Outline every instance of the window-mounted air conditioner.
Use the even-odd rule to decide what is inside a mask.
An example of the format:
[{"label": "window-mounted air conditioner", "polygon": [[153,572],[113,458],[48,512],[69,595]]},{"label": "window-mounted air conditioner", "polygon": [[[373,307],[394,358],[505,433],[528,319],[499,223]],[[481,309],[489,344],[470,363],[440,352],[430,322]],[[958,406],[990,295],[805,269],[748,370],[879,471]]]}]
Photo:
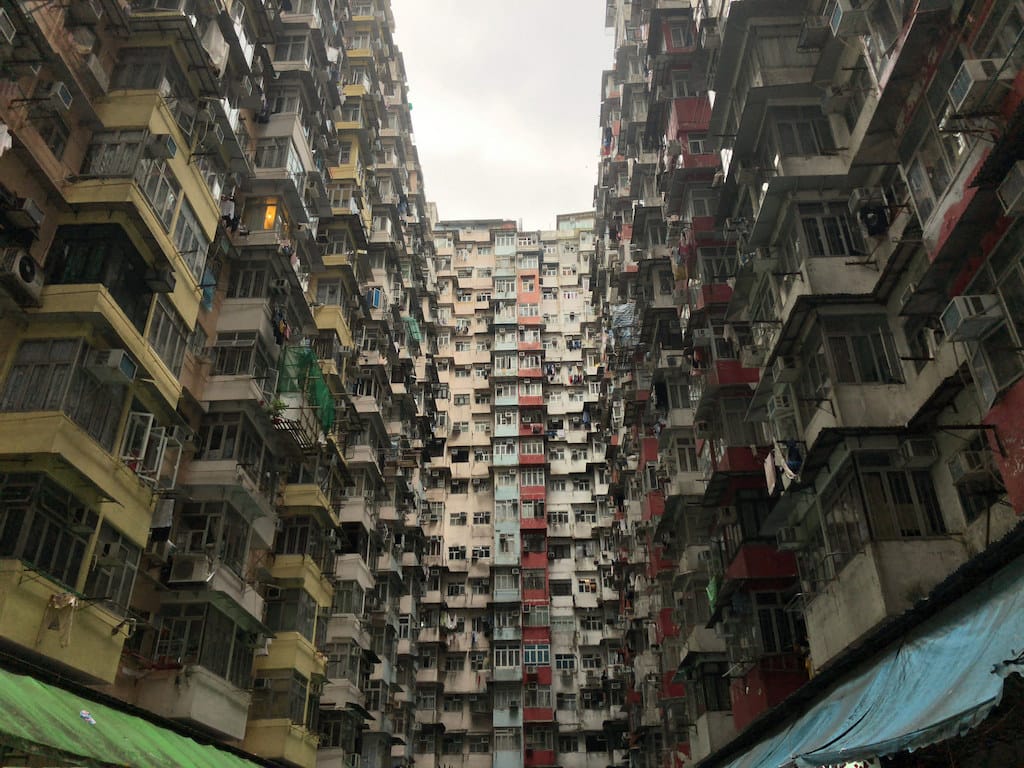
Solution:
[{"label": "window-mounted air conditioner", "polygon": [[710,328],[695,328],[693,331],[693,342],[695,346],[710,346],[714,338],[714,331]]},{"label": "window-mounted air conditioner", "polygon": [[205,554],[198,556],[177,556],[172,565],[167,580],[167,584],[206,582],[212,575],[209,560]]},{"label": "window-mounted air conditioner", "polygon": [[952,457],[947,463],[953,483],[959,485],[974,482],[990,481],[995,471],[991,451],[985,450],[979,451],[963,450]]},{"label": "window-mounted air conditioner", "polygon": [[161,269],[151,269],[146,272],[145,277],[145,281],[150,290],[156,293],[172,293],[176,285],[176,277],[174,271],[168,268]]},{"label": "window-mounted air conditioner", "polygon": [[778,356],[774,362],[772,367],[773,373],[773,381],[777,384],[790,384],[795,383],[799,376],[799,368],[795,359],[784,356]]},{"label": "window-mounted air conditioner", "polygon": [[59,81],[52,84],[48,93],[48,98],[51,104],[56,110],[61,112],[69,110],[73,102],[73,95],[69,88],[62,82]]},{"label": "window-mounted air conditioner", "polygon": [[863,207],[872,201],[876,197],[873,193],[872,189],[865,187],[856,187],[851,190],[850,196],[847,203],[849,212],[854,215],[858,214]]},{"label": "window-mounted air conditioner", "polygon": [[767,401],[767,414],[770,419],[774,420],[793,412],[793,400],[788,392],[773,394]]},{"label": "window-mounted air conditioner", "polygon": [[1013,165],[998,188],[997,193],[1006,214],[1013,215],[1024,213],[1024,159]]},{"label": "window-mounted air conditioner", "polygon": [[177,145],[173,138],[168,134],[155,134],[150,136],[146,144],[146,154],[149,158],[167,160],[174,158],[177,153]]},{"label": "window-mounted air conditioner", "polygon": [[900,451],[904,467],[911,469],[924,469],[933,465],[938,455],[936,443],[933,439],[926,437],[908,439],[900,445]]},{"label": "window-mounted air conditioner", "polygon": [[1002,59],[968,59],[962,63],[948,91],[948,97],[956,114],[969,114],[994,108],[1005,94],[1016,75],[1016,68]]},{"label": "window-mounted air conditioner", "polygon": [[941,314],[940,321],[945,337],[951,341],[978,341],[1004,318],[998,298],[995,294],[978,294],[956,296]]},{"label": "window-mounted air conditioner", "polygon": [[863,6],[867,4],[859,0],[836,0],[825,10],[831,32],[838,37],[847,37],[863,34],[868,31],[868,10]]},{"label": "window-mounted air conditioner", "polygon": [[126,384],[134,380],[137,374],[138,366],[124,349],[111,349],[109,350],[93,350],[89,355],[85,368],[98,380],[105,383]]}]

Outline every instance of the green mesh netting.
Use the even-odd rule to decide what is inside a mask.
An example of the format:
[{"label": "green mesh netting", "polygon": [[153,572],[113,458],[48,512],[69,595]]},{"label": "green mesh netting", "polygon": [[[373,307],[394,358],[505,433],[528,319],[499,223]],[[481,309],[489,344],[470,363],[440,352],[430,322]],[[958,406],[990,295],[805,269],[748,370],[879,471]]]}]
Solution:
[{"label": "green mesh netting", "polygon": [[279,368],[278,393],[303,393],[309,404],[317,410],[319,421],[325,433],[330,432],[335,422],[335,404],[329,388],[325,381],[313,348],[301,347],[286,347],[282,353]]}]

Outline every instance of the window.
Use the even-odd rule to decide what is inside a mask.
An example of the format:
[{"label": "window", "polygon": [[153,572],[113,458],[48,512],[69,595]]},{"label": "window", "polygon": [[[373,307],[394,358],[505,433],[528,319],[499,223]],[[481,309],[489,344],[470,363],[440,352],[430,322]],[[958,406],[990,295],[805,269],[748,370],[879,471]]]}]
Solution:
[{"label": "window", "polygon": [[903,379],[891,332],[890,333],[885,315],[833,316],[822,318],[828,352],[835,371],[835,378],[838,383],[865,383],[888,384],[901,383]]},{"label": "window", "polygon": [[827,118],[818,107],[798,107],[778,107],[772,110],[775,145],[779,153],[784,156],[801,156],[818,155],[834,149],[831,127]]},{"label": "window", "polygon": [[[579,736],[576,734],[560,734],[558,738],[558,749],[559,753],[574,753],[579,751]],[[575,694],[559,694],[559,697],[566,696],[572,696],[572,709],[575,709]],[[568,707],[563,707],[560,702],[558,709],[571,709]]]},{"label": "window", "polygon": [[306,54],[306,36],[283,36],[278,38],[274,47],[274,60],[279,62],[294,61],[304,61]]},{"label": "window", "polygon": [[156,299],[147,339],[161,359],[172,373],[179,376],[189,333],[186,324],[178,315],[165,295],[161,294]]},{"label": "window", "polygon": [[671,47],[675,49],[690,48],[694,47],[694,34],[693,27],[688,24],[673,24],[670,28],[670,35]]},{"label": "window", "polygon": [[448,560],[466,560],[466,546],[461,545],[459,546],[450,546],[448,549]]},{"label": "window", "polygon": [[[575,712],[577,709],[577,693],[558,693],[556,699],[556,706],[557,710]],[[570,751],[575,751],[575,747],[577,743],[577,739],[574,735],[572,738],[573,749]]]},{"label": "window", "polygon": [[800,203],[798,207],[801,231],[805,241],[807,255],[814,257],[862,255],[865,251],[860,231],[846,208],[845,204],[811,203]]},{"label": "window", "polygon": [[520,648],[516,645],[503,645],[499,644],[494,647],[494,664],[495,668],[512,668],[520,666]]},{"label": "window", "polygon": [[704,154],[711,151],[710,146],[707,141],[706,134],[687,134],[687,149],[690,154]]},{"label": "window", "polygon": [[470,668],[474,671],[479,671],[487,669],[487,654],[483,651],[471,651],[469,656],[470,660]]},{"label": "window", "polygon": [[546,583],[546,571],[543,569],[527,569],[522,572],[523,578],[523,586],[524,590],[544,591]]},{"label": "window", "polygon": [[576,666],[576,657],[572,654],[555,654],[555,668],[559,670],[575,670]]},{"label": "window", "polygon": [[813,532],[809,549],[801,555],[801,565],[817,588],[835,577],[850,559],[870,541],[946,535],[946,528],[928,470],[905,470],[899,467],[896,454],[882,451],[858,451],[836,476],[836,480],[821,494],[817,518],[820,523]]},{"label": "window", "polygon": [[460,755],[463,751],[463,746],[464,734],[460,733],[455,733],[451,734],[442,734],[442,754],[451,755]]},{"label": "window", "polygon": [[473,525],[490,525],[491,521],[491,513],[488,511],[475,511],[473,517]]},{"label": "window", "polygon": [[600,670],[603,666],[600,655],[596,654],[581,654],[581,665],[584,670]]},{"label": "window", "polygon": [[452,512],[449,518],[449,524],[453,526],[463,526],[467,525],[467,513],[463,511],[464,512]]},{"label": "window", "polygon": [[183,200],[174,229],[174,242],[179,253],[185,261],[196,282],[200,281],[205,267],[209,241],[205,234],[191,205],[187,200]]},{"label": "window", "polygon": [[90,351],[78,339],[53,339],[42,341],[25,341],[20,345],[9,373],[0,403],[0,410],[11,412],[44,411],[62,411],[106,450],[113,451],[119,421],[123,411],[125,386],[102,383],[86,371],[83,364]]},{"label": "window", "polygon": [[[0,556],[23,560],[69,588],[73,588],[77,581],[83,563],[86,544],[98,522],[98,516],[67,491],[43,474],[0,474],[0,499],[5,500],[0,510]],[[136,570],[130,563],[132,558],[129,550],[128,570],[133,578]],[[76,529],[71,522],[77,519],[82,523]]]},{"label": "window", "polygon": [[448,597],[458,597],[466,595],[466,581],[452,581],[447,584],[446,593]]},{"label": "window", "polygon": [[552,705],[551,687],[534,684],[527,684],[524,689],[524,707],[535,708],[546,708],[550,709]]},{"label": "window", "polygon": [[505,751],[511,751],[518,752],[520,749],[520,730],[512,728],[495,728],[493,732],[494,740],[494,748],[496,752]]},{"label": "window", "polygon": [[572,582],[567,579],[550,579],[549,584],[550,594],[554,597],[568,597],[572,595]]},{"label": "window", "polygon": [[544,486],[544,469],[531,467],[522,469],[520,486]]},{"label": "window", "polygon": [[698,674],[687,682],[687,689],[693,691],[693,700],[690,704],[692,717],[696,718],[710,711],[731,711],[730,683],[728,673],[728,662],[711,662],[701,664],[697,668]]},{"label": "window", "polygon": [[266,623],[268,627],[277,632],[295,631],[310,641],[314,641],[314,630],[317,612],[317,606],[313,597],[303,589],[292,588],[280,590],[274,598],[266,600]]}]

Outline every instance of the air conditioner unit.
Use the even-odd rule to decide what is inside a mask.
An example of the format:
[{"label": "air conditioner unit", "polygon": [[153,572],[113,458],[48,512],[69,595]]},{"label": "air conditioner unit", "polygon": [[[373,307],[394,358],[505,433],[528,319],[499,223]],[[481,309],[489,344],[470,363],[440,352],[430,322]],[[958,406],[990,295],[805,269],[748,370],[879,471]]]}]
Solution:
[{"label": "air conditioner unit", "polygon": [[771,396],[767,402],[767,412],[769,419],[775,420],[783,416],[793,413],[793,404],[791,396],[787,393],[779,393]]},{"label": "air conditioner unit", "polygon": [[284,278],[278,278],[280,279],[275,279],[270,282],[270,291],[272,295],[282,296],[286,296],[290,295],[291,287],[288,280]]},{"label": "air conditioner unit", "polygon": [[991,451],[985,450],[980,451],[964,450],[951,457],[947,464],[954,485],[960,485],[972,482],[983,482],[991,480],[995,471]]},{"label": "air conditioner unit", "polygon": [[956,114],[967,114],[995,108],[1016,76],[1016,67],[1006,64],[1006,59],[971,59],[963,61],[948,91],[948,97]]},{"label": "air conditioner unit", "polygon": [[777,384],[791,384],[796,382],[799,376],[799,369],[795,360],[784,356],[780,356],[776,358],[772,367],[773,371],[773,381]]},{"label": "air conditioner unit", "polygon": [[951,341],[977,341],[1002,320],[1003,316],[998,297],[994,293],[956,296],[941,314],[940,321],[945,337]]},{"label": "air conditioner unit", "polygon": [[167,584],[182,584],[202,582],[208,581],[212,574],[209,561],[206,555],[190,556],[184,556],[178,555],[171,566],[169,575],[167,579]]},{"label": "air conditioner unit", "polygon": [[525,671],[527,675],[537,675],[537,666],[530,665],[525,667]]},{"label": "air conditioner unit", "polygon": [[804,542],[804,538],[800,530],[796,527],[783,527],[778,530],[776,537],[777,548],[781,551],[794,551],[802,548]]},{"label": "air conditioner unit", "polygon": [[177,152],[177,145],[173,138],[168,134],[155,134],[150,136],[146,144],[146,154],[149,158],[166,160],[174,158]]},{"label": "air conditioner unit", "polygon": [[519,709],[520,705],[519,701],[514,699],[509,701],[509,710],[515,710]]},{"label": "air conditioner unit", "polygon": [[909,305],[914,293],[917,291],[919,285],[915,282],[910,282],[906,287],[900,296],[899,307],[901,311],[905,309]]},{"label": "air conditioner unit", "polygon": [[870,202],[874,196],[872,189],[865,187],[857,187],[852,189],[847,203],[849,212],[853,215],[857,215],[864,206]]},{"label": "air conditioner unit", "polygon": [[519,575],[521,569],[517,568],[512,568],[511,571],[512,575]]},{"label": "air conditioner unit", "polygon": [[125,546],[119,543],[111,542],[98,542],[93,557],[93,567],[123,567],[127,565],[129,554]]},{"label": "air conditioner unit", "polygon": [[1024,160],[1020,160],[1012,166],[997,190],[997,194],[1002,204],[1004,211],[1009,215],[1016,215],[1024,213]]},{"label": "air conditioner unit", "polygon": [[19,229],[36,229],[41,226],[45,219],[45,213],[32,197],[17,198],[14,205],[3,210],[3,216],[12,227]]},{"label": "air conditioner unit", "polygon": [[93,81],[93,83],[99,91],[105,94],[109,88],[109,75],[98,56],[94,53],[90,53],[86,58],[85,63],[85,70]]},{"label": "air conditioner unit", "polygon": [[61,112],[69,110],[73,102],[73,95],[69,88],[62,82],[58,81],[52,84],[48,93],[48,98],[54,109]]},{"label": "air conditioner unit", "polygon": [[146,272],[145,277],[145,281],[150,290],[156,293],[172,293],[176,285],[176,279],[174,271],[168,268],[161,269],[151,269]]},{"label": "air conditioner unit", "polygon": [[531,606],[529,604],[525,604],[522,606],[522,610],[523,614],[529,614],[531,610]]},{"label": "air conditioner unit", "polygon": [[152,559],[160,563],[165,564],[169,561],[175,550],[175,546],[173,542],[168,539],[163,541],[152,541],[147,545],[146,554]]},{"label": "air conditioner unit", "polygon": [[938,454],[937,447],[933,439],[926,437],[922,438],[912,438],[905,441],[900,445],[900,451],[905,467],[911,469],[923,469],[933,466]]},{"label": "air conditioner unit", "polygon": [[826,17],[829,22],[829,26],[833,34],[838,37],[843,37],[859,35],[868,32],[868,13],[861,0],[836,0],[826,10]]},{"label": "air conditioner unit", "polygon": [[85,367],[96,379],[104,383],[121,384],[128,384],[136,378],[138,366],[124,349],[111,349],[109,350],[94,350],[90,353]]},{"label": "air conditioner unit", "polygon": [[0,249],[0,282],[20,306],[39,306],[41,302],[41,293],[43,286],[43,272],[26,249],[12,247]]},{"label": "air conditioner unit", "polygon": [[695,346],[710,346],[714,338],[714,330],[710,328],[695,328],[693,331],[693,342]]},{"label": "air conditioner unit", "polygon": [[0,9],[0,45],[5,46],[13,46],[15,36],[17,34],[15,25],[6,10]]}]

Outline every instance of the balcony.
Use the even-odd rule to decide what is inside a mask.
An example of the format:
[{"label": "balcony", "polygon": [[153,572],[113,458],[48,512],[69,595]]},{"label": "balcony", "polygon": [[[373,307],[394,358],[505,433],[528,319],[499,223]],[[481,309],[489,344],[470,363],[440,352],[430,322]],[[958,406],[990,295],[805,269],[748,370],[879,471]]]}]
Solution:
[{"label": "balcony", "polygon": [[[136,686],[138,693],[136,704],[159,716],[189,722],[218,733],[227,739],[240,740],[245,736],[251,694],[235,687],[229,682],[199,665],[190,665],[184,669],[162,670],[158,669],[150,670]],[[182,684],[183,676],[187,682]]]},{"label": "balcony", "polygon": [[911,608],[918,596],[927,595],[933,587],[963,563],[966,554],[961,543],[953,539],[943,537],[869,542],[862,551],[848,558],[835,578],[824,584],[812,585],[813,593],[804,596],[804,614],[811,654],[815,667],[819,668],[852,643],[889,617],[898,615]]},{"label": "balcony", "polygon": [[250,510],[257,516],[272,520],[274,511],[271,499],[274,489],[266,484],[262,477],[258,483],[244,467],[234,459],[194,459],[182,470],[178,485],[184,486],[191,490],[194,498],[227,498],[241,510]]},{"label": "balcony", "polygon": [[66,587],[48,578],[20,560],[0,559],[0,591],[5,597],[0,607],[0,639],[34,653],[42,654],[53,663],[62,666],[67,675],[87,684],[112,683],[117,672],[125,637],[123,632],[111,633],[111,628],[118,624],[122,617],[110,612],[99,603],[89,603],[88,610],[66,609],[74,611],[75,617],[68,636],[69,642],[62,645],[60,631],[45,629],[49,622],[48,606],[52,597],[68,592]]},{"label": "balcony", "polygon": [[69,321],[77,323],[88,321],[97,328],[111,331],[145,373],[137,379],[148,383],[171,409],[176,408],[182,389],[180,382],[132,323],[105,286],[98,284],[50,285],[43,289],[41,308],[28,311],[41,318],[58,322]]},{"label": "balcony", "polygon": [[277,632],[269,649],[269,655],[255,658],[255,671],[289,669],[299,671],[307,680],[313,677],[324,678],[326,671],[325,658],[318,653],[312,643],[296,631]]},{"label": "balcony", "polygon": [[331,605],[333,597],[333,589],[327,577],[321,570],[314,558],[308,555],[278,555],[274,558],[274,562],[271,571],[273,578],[293,582],[300,582],[303,589],[315,598],[317,604],[323,607]]},{"label": "balcony", "polygon": [[47,473],[66,488],[75,488],[85,502],[96,505],[103,504],[105,517],[135,542],[146,542],[151,521],[152,488],[124,463],[106,451],[84,430],[63,412],[0,412],[0,457],[11,458],[24,462],[36,457],[52,469]]},{"label": "balcony", "polygon": [[242,746],[246,750],[267,758],[276,759],[298,766],[314,766],[317,762],[317,748],[319,741],[318,736],[284,718],[263,720],[250,720]]}]

